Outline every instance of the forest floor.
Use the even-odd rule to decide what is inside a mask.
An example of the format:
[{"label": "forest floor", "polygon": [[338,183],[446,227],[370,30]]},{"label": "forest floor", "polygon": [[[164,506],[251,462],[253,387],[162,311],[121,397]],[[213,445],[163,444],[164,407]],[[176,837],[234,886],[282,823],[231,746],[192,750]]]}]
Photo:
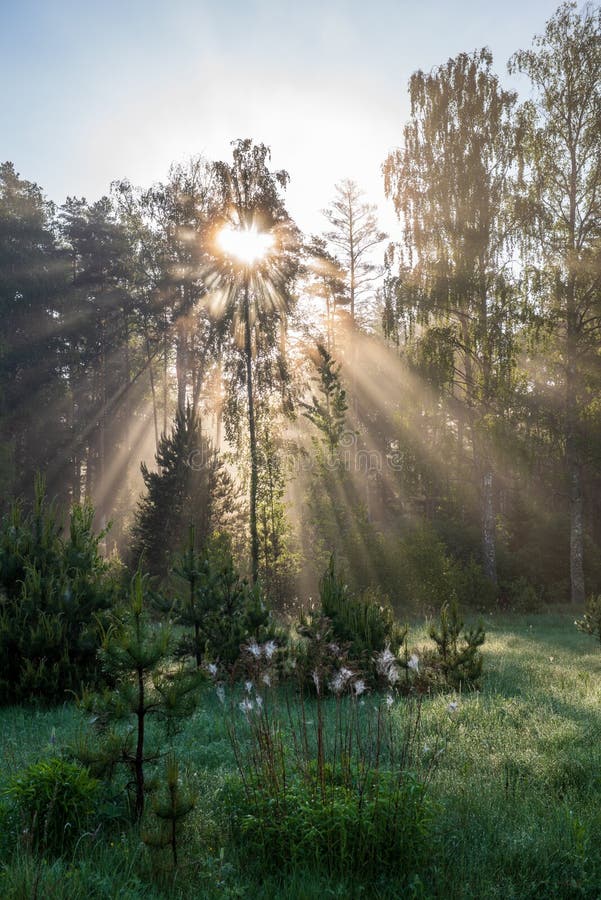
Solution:
[{"label": "forest floor", "polygon": [[[70,859],[37,859],[16,836],[6,813],[0,821],[0,897],[5,898],[76,898],[243,897],[264,898],[389,897],[492,898],[601,897],[601,649],[597,643],[574,628],[574,613],[560,611],[535,614],[488,617],[482,690],[460,696],[445,694],[424,700],[420,740],[426,745],[442,734],[445,742],[429,791],[437,809],[426,866],[408,894],[397,882],[383,880],[377,884],[339,883],[299,869],[285,876],[265,873],[251,876],[247,864],[228,845],[221,798],[224,781],[237,770],[223,710],[211,687],[177,739],[177,750],[199,792],[191,842],[174,882],[153,887],[151,859],[134,828],[104,816],[102,827],[80,839]],[[64,747],[88,724],[72,705],[47,710],[5,709],[0,714],[0,794],[17,770]]]}]

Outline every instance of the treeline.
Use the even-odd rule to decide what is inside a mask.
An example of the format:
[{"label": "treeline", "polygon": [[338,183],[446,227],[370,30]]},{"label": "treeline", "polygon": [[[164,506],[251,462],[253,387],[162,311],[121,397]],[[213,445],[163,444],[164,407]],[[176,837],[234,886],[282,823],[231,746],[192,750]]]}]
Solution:
[{"label": "treeline", "polygon": [[[324,235],[300,235],[284,206],[287,173],[271,171],[267,146],[235,141],[230,164],[197,158],[172,168],[166,181],[143,191],[121,180],[97,203],[71,197],[58,209],[8,162],[0,167],[0,473],[3,497],[31,494],[35,470],[45,472],[49,491],[66,507],[91,498],[100,524],[114,523],[106,541],[134,564],[142,554],[155,575],[167,576],[171,555],[183,548],[191,521],[201,544],[216,531],[228,531],[237,556],[281,604],[312,590],[333,549],[355,590],[376,586],[401,607],[439,605],[454,591],[462,601],[482,606],[500,600],[514,606],[571,598],[575,603],[601,588],[600,472],[601,176],[601,20],[598,8],[579,14],[571,3],[560,7],[530,51],[516,53],[509,66],[529,79],[532,98],[524,102],[501,85],[488,50],[462,55],[410,80],[411,113],[398,150],[390,153],[383,167],[386,189],[399,215],[405,240],[391,246],[354,181],[340,181],[327,211]],[[224,226],[270,235],[269,252],[243,261],[219,242]]]}]

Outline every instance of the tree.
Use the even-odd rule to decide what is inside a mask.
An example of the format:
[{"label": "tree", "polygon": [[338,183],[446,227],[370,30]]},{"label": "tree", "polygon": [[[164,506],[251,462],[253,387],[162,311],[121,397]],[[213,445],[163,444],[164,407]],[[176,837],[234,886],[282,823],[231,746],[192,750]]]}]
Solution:
[{"label": "tree", "polygon": [[[69,264],[70,280],[62,308],[62,358],[69,401],[68,419],[71,441],[69,450],[73,499],[77,502],[82,494],[94,499],[98,514],[103,525],[110,517],[119,486],[110,482],[108,458],[111,451],[113,458],[121,447],[124,460],[129,459],[131,448],[129,437],[133,411],[130,392],[133,379],[133,302],[129,288],[132,260],[131,236],[119,219],[112,200],[106,196],[91,205],[83,199],[69,198],[60,211],[60,232]],[[85,485],[81,480],[85,471]]]},{"label": "tree", "polygon": [[34,470],[44,467],[53,456],[63,457],[67,436],[62,417],[64,392],[60,376],[60,337],[56,326],[66,277],[65,261],[56,244],[53,228],[54,207],[44,197],[38,184],[21,179],[10,162],[0,164],[0,469],[0,493],[7,497],[13,492],[31,492]]},{"label": "tree", "polygon": [[[449,387],[464,408],[459,427],[460,434],[465,417],[470,434],[473,465],[479,476],[483,559],[487,577],[496,582],[496,562],[493,459],[488,432],[492,423],[500,422],[513,367],[512,324],[515,307],[515,293],[507,265],[509,244],[516,136],[513,120],[516,94],[503,90],[492,70],[492,56],[486,48],[471,55],[461,54],[428,74],[418,71],[410,79],[411,119],[404,130],[404,147],[390,154],[384,166],[386,192],[404,223],[406,251],[411,264],[411,291],[405,293],[406,304],[422,327],[430,328],[428,358],[451,359]],[[407,275],[404,271],[402,287],[406,288]]]},{"label": "tree", "polygon": [[315,298],[325,304],[325,345],[328,352],[333,352],[336,345],[336,333],[340,308],[348,304],[349,300],[347,294],[344,271],[336,256],[328,251],[325,239],[314,235],[304,249],[307,258],[304,268],[304,272],[306,283],[306,292],[311,298]]},{"label": "tree", "polygon": [[[176,721],[189,715],[195,707],[203,673],[185,666],[175,667],[172,658],[173,642],[170,627],[154,624],[145,606],[148,591],[146,578],[138,571],[132,579],[129,597],[123,608],[113,612],[111,626],[105,631],[99,653],[104,669],[114,684],[112,691],[102,695],[84,695],[82,705],[96,712],[95,723],[100,733],[99,745],[93,749],[84,739],[76,751],[81,761],[103,770],[111,771],[118,763],[130,770],[135,794],[134,808],[136,822],[142,818],[147,790],[146,765],[161,758],[162,752],[157,746],[150,748],[148,740],[148,717],[160,718],[172,731]],[[120,727],[121,722],[127,722],[127,728]]]},{"label": "tree", "polygon": [[535,38],[533,49],[517,52],[510,62],[510,69],[528,74],[536,93],[536,99],[524,107],[528,127],[524,143],[523,220],[529,243],[529,257],[535,301],[542,306],[546,327],[556,340],[560,361],[558,375],[564,398],[562,422],[565,467],[570,509],[570,577],[572,602],[582,604],[585,597],[583,468],[592,449],[585,440],[585,423],[591,412],[591,375],[594,370],[598,384],[598,350],[601,325],[601,47],[601,10],[589,8],[579,15],[575,3],[564,3],[548,22],[544,34]]},{"label": "tree", "polygon": [[344,179],[335,185],[335,197],[331,204],[324,211],[324,215],[332,228],[326,235],[326,239],[340,253],[340,259],[345,271],[351,319],[354,324],[360,303],[373,290],[373,285],[378,273],[371,258],[374,250],[387,236],[378,227],[374,206],[363,201],[363,193],[357,184],[352,179]]},{"label": "tree", "polygon": [[346,392],[342,386],[340,375],[340,364],[335,361],[331,354],[323,345],[318,343],[313,354],[313,362],[317,372],[316,382],[321,397],[314,393],[311,399],[311,403],[301,403],[304,414],[321,433],[322,440],[327,449],[331,460],[344,432],[347,409]]},{"label": "tree", "polygon": [[63,702],[67,693],[81,688],[82,683],[96,683],[101,679],[96,655],[101,639],[100,632],[108,610],[116,600],[119,587],[119,572],[113,564],[102,558],[99,547],[103,534],[95,535],[91,527],[95,511],[88,505],[73,507],[70,512],[68,535],[62,537],[61,518],[55,505],[48,501],[44,481],[38,476],[35,486],[35,498],[31,510],[27,510],[17,501],[0,522],[0,704],[11,704],[33,700],[51,702]]},{"label": "tree", "polygon": [[224,534],[214,534],[200,551],[196,546],[194,529],[190,529],[189,541],[186,550],[176,561],[174,572],[184,588],[177,592],[174,599],[166,598],[159,604],[182,626],[192,629],[193,635],[191,641],[187,635],[180,640],[179,655],[193,654],[198,670],[204,659],[223,665],[230,671],[239,658],[243,643],[252,640],[263,640],[275,635],[271,621],[271,615],[264,601],[260,585],[250,586],[246,580],[241,579],[235,567],[229,542]]},{"label": "tree", "polygon": [[[269,168],[270,150],[263,144],[254,145],[250,139],[234,141],[233,163],[218,162],[214,164],[218,198],[212,277],[207,278],[213,308],[222,322],[232,330],[238,352],[243,358],[243,368],[238,368],[234,383],[245,385],[250,459],[250,509],[251,569],[253,581],[257,580],[259,572],[259,537],[257,523],[257,499],[259,468],[255,389],[266,389],[266,381],[286,375],[285,354],[276,352],[281,342],[292,300],[290,289],[297,267],[297,231],[285,208],[281,193],[289,181],[286,171],[271,172]],[[258,375],[257,365],[263,363],[263,382]],[[224,235],[230,235],[229,246],[223,239]]]},{"label": "tree", "polygon": [[204,547],[214,531],[236,525],[237,511],[237,495],[232,481],[219,455],[212,447],[210,440],[203,434],[200,420],[188,405],[184,412],[178,409],[171,434],[162,434],[156,456],[158,471],[150,471],[144,462],[141,467],[146,493],[139,501],[133,532],[134,547],[133,554],[136,564],[143,558],[145,566],[151,574],[163,577],[167,574],[172,556],[184,541],[189,526],[193,525],[199,546]]}]

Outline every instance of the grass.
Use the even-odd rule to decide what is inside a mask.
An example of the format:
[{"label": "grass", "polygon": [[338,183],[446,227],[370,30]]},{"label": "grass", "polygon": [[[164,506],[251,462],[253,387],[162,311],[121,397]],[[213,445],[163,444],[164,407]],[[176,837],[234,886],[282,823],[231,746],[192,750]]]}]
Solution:
[{"label": "grass", "polygon": [[[409,895],[438,898],[562,898],[601,897],[601,650],[594,640],[576,631],[571,612],[490,617],[486,624],[485,673],[481,693],[442,695],[424,701],[422,742],[426,748],[442,735],[445,745],[430,790],[438,810],[428,865],[410,887]],[[173,881],[153,882],[152,863],[136,832],[121,821],[80,839],[72,860],[38,861],[11,838],[8,820],[0,831],[0,895],[4,898],[88,898],[230,897],[283,898],[367,897],[382,898],[408,895],[404,881],[364,884],[335,883],[308,871],[296,871],[286,879],[251,877],[244,859],[236,856],[228,843],[220,792],[236,766],[222,710],[211,688],[177,740],[177,750],[200,794],[186,860]],[[86,723],[73,707],[66,706],[47,711],[8,709],[0,713],[0,791],[15,771],[68,743]],[[457,710],[449,711],[451,700],[457,701]]]}]

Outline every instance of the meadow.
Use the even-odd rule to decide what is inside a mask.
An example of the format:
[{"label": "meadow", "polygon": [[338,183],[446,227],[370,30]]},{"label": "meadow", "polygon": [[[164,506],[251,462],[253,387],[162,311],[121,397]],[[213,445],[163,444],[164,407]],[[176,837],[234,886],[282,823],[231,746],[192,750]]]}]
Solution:
[{"label": "meadow", "polygon": [[[86,898],[233,897],[281,898],[410,896],[456,898],[598,897],[601,893],[601,741],[601,654],[595,641],[575,630],[573,613],[566,610],[526,615],[497,615],[487,617],[482,689],[465,694],[441,694],[423,699],[418,742],[424,757],[436,747],[437,761],[428,790],[435,811],[425,860],[420,872],[391,874],[365,882],[326,878],[299,861],[286,875],[261,871],[230,838],[224,791],[237,766],[227,724],[229,716],[244,718],[236,706],[222,706],[210,684],[204,690],[202,702],[177,737],[177,751],[197,792],[197,804],[188,827],[184,858],[176,873],[157,878],[153,856],[140,840],[139,832],[111,809],[98,809],[98,823],[80,836],[70,856],[57,859],[33,854],[4,800],[0,841],[0,895],[4,898]],[[46,710],[16,707],[1,711],[0,784],[3,790],[17,771],[32,762],[57,753],[90,725],[72,704]],[[366,693],[359,715],[372,709],[378,698]],[[401,726],[403,699],[399,699],[390,714]],[[333,715],[335,700],[324,701],[325,718]]]}]

